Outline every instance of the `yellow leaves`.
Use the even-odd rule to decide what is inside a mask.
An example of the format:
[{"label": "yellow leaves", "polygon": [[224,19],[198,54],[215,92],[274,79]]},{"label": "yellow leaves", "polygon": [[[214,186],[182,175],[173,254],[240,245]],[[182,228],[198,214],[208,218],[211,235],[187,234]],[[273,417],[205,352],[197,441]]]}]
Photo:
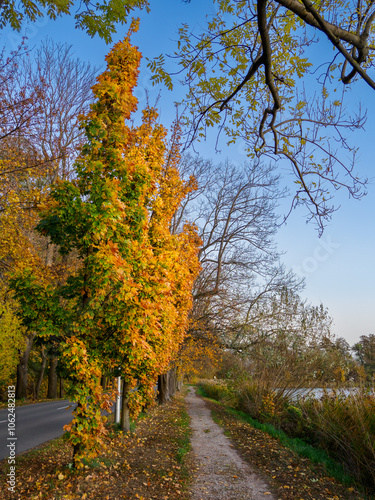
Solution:
[{"label": "yellow leaves", "polygon": [[141,350],[143,355],[146,356],[150,356],[149,351],[151,351],[150,345],[141,337],[140,338],[137,334],[137,337],[133,337],[131,340],[133,347]]},{"label": "yellow leaves", "polygon": [[68,424],[66,424],[63,428],[64,431],[69,432],[71,431],[72,427],[72,423]]},{"label": "yellow leaves", "polygon": [[139,30],[140,20],[139,18],[132,18],[131,22],[127,35],[127,39],[130,43],[130,39],[131,35],[135,33]]},{"label": "yellow leaves", "polygon": [[110,241],[104,246],[105,250],[106,257],[108,257],[111,263],[117,268],[120,273],[120,275],[123,275],[123,270],[122,272],[121,268],[123,264],[123,259],[119,251],[119,249],[117,243]]},{"label": "yellow leaves", "polygon": [[17,302],[12,298],[10,292],[6,293],[6,290],[2,287],[0,287],[0,372],[0,385],[3,383],[8,382],[10,374],[13,373],[19,361],[19,351],[22,352],[25,346],[25,338],[26,330],[22,325],[20,320],[17,316],[16,313],[18,306]]},{"label": "yellow leaves", "polygon": [[221,361],[222,355],[222,350],[217,338],[210,332],[205,330],[204,326],[196,322],[193,324],[189,324],[189,330],[199,329],[201,331],[202,339],[197,339],[189,336],[185,339],[180,351],[178,359],[178,365],[183,373],[189,373],[195,375],[199,374],[202,367],[202,361],[206,364],[208,363],[213,367],[217,367]]},{"label": "yellow leaves", "polygon": [[[183,197],[195,187],[195,181],[183,182],[178,173],[179,149],[173,146],[166,159],[165,129],[156,123],[157,111],[150,108],[144,111],[141,126],[135,127],[124,124],[136,107],[136,98],[131,94],[137,79],[140,53],[129,43],[129,35],[124,41],[117,44],[107,57],[107,69],[98,79],[93,89],[96,100],[84,122],[87,141],[76,164],[77,176],[75,182],[59,186],[51,193],[55,202],[48,207],[40,224],[47,235],[59,235],[58,245],[66,245],[67,253],[73,250],[79,253],[81,260],[78,272],[72,272],[67,287],[54,289],[57,299],[63,298],[67,288],[73,304],[72,312],[61,330],[70,334],[61,341],[61,367],[65,379],[71,382],[69,397],[77,404],[72,422],[65,428],[75,449],[74,462],[78,468],[84,456],[93,456],[103,444],[105,429],[100,410],[111,406],[100,386],[101,368],[121,370],[128,384],[134,387],[139,380],[141,386],[129,396],[134,414],[155,397],[154,382],[158,374],[164,372],[177,353],[183,338],[191,305],[191,289],[199,268],[197,256],[199,242],[194,227],[186,225],[180,235],[171,234],[171,220]],[[135,23],[129,32],[136,29]]]}]

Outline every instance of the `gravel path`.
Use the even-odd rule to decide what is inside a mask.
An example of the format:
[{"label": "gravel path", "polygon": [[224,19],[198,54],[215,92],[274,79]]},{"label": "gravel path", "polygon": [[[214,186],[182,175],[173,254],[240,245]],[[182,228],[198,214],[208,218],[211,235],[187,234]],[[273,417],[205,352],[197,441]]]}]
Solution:
[{"label": "gravel path", "polygon": [[195,389],[190,387],[186,400],[191,421],[192,434],[191,445],[199,467],[195,474],[195,479],[191,491],[193,500],[254,500],[275,499],[267,485],[238,454],[236,450],[232,447],[231,442],[224,434],[223,430],[213,421],[211,414],[204,401],[195,394]]}]

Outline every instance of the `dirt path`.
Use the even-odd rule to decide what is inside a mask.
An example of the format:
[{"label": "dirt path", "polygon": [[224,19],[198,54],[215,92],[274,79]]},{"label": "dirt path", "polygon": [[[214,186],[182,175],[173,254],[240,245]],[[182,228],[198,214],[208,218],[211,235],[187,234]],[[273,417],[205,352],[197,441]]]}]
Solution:
[{"label": "dirt path", "polygon": [[192,434],[191,441],[192,449],[197,460],[199,469],[195,472],[195,478],[192,489],[192,500],[254,500],[275,499],[268,486],[239,455],[232,446],[230,440],[224,435],[224,431],[213,421],[210,411],[203,400],[196,396],[194,388],[190,387],[186,400],[191,421]]}]

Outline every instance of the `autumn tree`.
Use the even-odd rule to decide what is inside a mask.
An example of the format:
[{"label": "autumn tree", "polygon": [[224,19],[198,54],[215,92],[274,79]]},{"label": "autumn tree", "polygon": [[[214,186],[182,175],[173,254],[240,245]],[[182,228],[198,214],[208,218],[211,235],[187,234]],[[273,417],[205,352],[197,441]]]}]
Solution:
[{"label": "autumn tree", "polygon": [[[40,322],[39,329],[59,336],[62,368],[64,375],[70,382],[69,396],[78,403],[72,423],[68,427],[70,440],[74,447],[74,461],[77,466],[84,455],[100,447],[105,430],[100,410],[108,407],[108,398],[100,387],[100,375],[110,370],[124,379],[123,403],[136,415],[143,405],[155,399],[154,387],[157,375],[166,370],[171,359],[182,341],[191,303],[191,289],[199,268],[197,257],[198,239],[193,226],[185,224],[177,235],[170,232],[171,219],[183,197],[194,187],[192,182],[183,182],[178,175],[178,148],[172,148],[166,158],[165,129],[157,123],[157,112],[151,108],[144,109],[141,126],[134,126],[129,122],[138,102],[131,92],[136,84],[141,53],[130,45],[130,35],[135,28],[134,23],[126,39],[115,46],[106,58],[107,70],[99,76],[93,90],[95,101],[82,123],[87,139],[75,164],[76,179],[58,182],[51,192],[51,201],[37,227],[39,232],[49,237],[58,246],[61,256],[75,252],[79,258],[79,266],[62,285],[52,286],[39,280],[27,269],[14,277],[12,284],[21,303],[24,321]],[[122,424],[127,429],[128,421]]]},{"label": "autumn tree", "polygon": [[[29,135],[32,128],[40,119],[40,104],[43,97],[44,83],[40,80],[31,85],[30,81],[19,81],[20,71],[20,63],[25,56],[25,46],[21,45],[17,50],[9,54],[3,49],[1,54],[0,71],[0,110],[2,119],[0,125],[0,176],[1,180],[0,201],[1,224],[8,216],[15,219],[17,212],[29,212],[34,208],[35,194],[35,179],[40,175],[36,167],[33,177],[32,175],[27,183],[27,170],[31,163],[39,165],[37,152],[29,140]],[[8,253],[15,254],[18,245],[16,238],[8,248]],[[2,232],[2,246],[7,246],[8,237]],[[3,255],[4,251],[0,250],[1,267],[6,266]],[[27,226],[27,222],[24,220],[22,224]],[[13,226],[9,220],[8,227]]]},{"label": "autumn tree", "polygon": [[[178,65],[176,70],[161,56],[148,64],[154,72],[154,82],[164,81],[171,89],[177,72],[187,89],[187,95],[183,102],[187,109],[188,144],[205,135],[208,128],[218,127],[219,133],[226,134],[229,144],[241,140],[250,157],[288,161],[295,179],[296,189],[291,206],[303,205],[322,231],[324,222],[333,213],[332,192],[345,187],[353,198],[362,196],[364,180],[359,179],[354,169],[356,148],[346,141],[346,132],[363,127],[365,115],[354,111],[352,106],[346,108],[344,102],[347,87],[361,79],[373,89],[375,84],[372,78],[375,7],[373,0],[358,1],[256,0],[249,2],[234,0],[219,0],[204,29],[192,31],[185,23],[179,30],[178,50],[172,56]],[[319,55],[313,49],[319,40]]]},{"label": "autumn tree", "polygon": [[[4,119],[1,124],[0,149],[3,167],[0,172],[3,188],[8,185],[26,193],[29,188],[38,182],[40,190],[48,190],[49,186],[59,178],[65,179],[71,175],[73,161],[82,142],[83,132],[79,127],[78,116],[87,113],[91,97],[91,87],[95,81],[96,68],[75,58],[69,45],[57,44],[47,39],[35,53],[33,58],[29,53],[18,53],[4,63],[1,90],[1,106]],[[17,208],[36,209],[36,205],[21,205]],[[7,201],[3,197],[2,206]]]},{"label": "autumn tree", "polygon": [[[74,174],[73,163],[83,139],[84,133],[79,124],[79,116],[87,113],[92,96],[91,88],[95,81],[96,68],[74,57],[71,46],[46,40],[33,54],[22,58],[17,79],[19,87],[26,84],[35,88],[39,82],[43,82],[43,97],[39,104],[38,120],[34,120],[25,137],[32,145],[37,154],[34,162],[29,161],[25,177],[29,184],[35,169],[40,189],[47,194],[51,186],[59,179],[67,179]],[[47,398],[57,398],[57,377],[58,351],[52,342],[43,342],[39,337],[38,344],[42,358],[38,377],[37,388],[40,387],[47,362],[48,385]],[[41,246],[39,253],[48,267],[54,267],[62,275],[75,259],[59,258],[56,247],[47,238],[38,236]],[[25,185],[20,185],[21,191],[25,192]],[[34,210],[39,211],[37,204]]]},{"label": "autumn tree", "polygon": [[[28,161],[34,161],[35,157],[34,153],[22,139],[17,123],[23,130],[30,125],[28,118],[24,123],[21,118],[15,125],[8,128],[9,134],[4,133],[1,142],[0,176],[2,180],[0,192],[0,288],[2,296],[7,293],[8,273],[12,271],[20,261],[27,262],[31,265],[39,263],[39,258],[30,238],[37,221],[37,215],[35,211],[35,202],[39,199],[40,191],[36,185],[37,172],[35,170],[33,176],[27,176],[27,170],[24,168]],[[24,330],[25,338],[19,353],[17,353],[18,362],[17,371],[16,398],[26,397],[27,385],[27,367],[29,355],[31,350],[35,332]],[[12,110],[21,115],[25,113],[25,119],[29,112],[29,107],[34,107],[33,98]],[[34,112],[30,112],[30,120],[35,118]],[[8,314],[15,313],[15,308],[8,310]],[[6,335],[6,330],[2,330],[0,335]],[[19,173],[15,175],[14,171],[19,169]],[[16,323],[16,318],[12,321]]]},{"label": "autumn tree", "polygon": [[78,116],[87,112],[91,96],[91,87],[95,81],[96,68],[74,57],[71,46],[57,43],[47,39],[34,53],[30,53],[24,42],[17,51],[9,53],[4,48],[1,55],[0,78],[0,107],[2,118],[0,125],[0,152],[3,163],[8,163],[9,168],[3,168],[0,174],[3,180],[9,177],[16,178],[18,173],[25,169],[29,174],[33,168],[38,176],[40,170],[48,174],[50,184],[58,177],[66,178],[83,135],[78,125]]}]

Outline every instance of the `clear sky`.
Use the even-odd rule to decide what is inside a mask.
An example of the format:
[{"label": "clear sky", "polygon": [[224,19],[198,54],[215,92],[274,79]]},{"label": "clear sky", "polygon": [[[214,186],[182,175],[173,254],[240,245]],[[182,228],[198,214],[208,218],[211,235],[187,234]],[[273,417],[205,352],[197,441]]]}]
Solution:
[{"label": "clear sky", "polygon": [[[353,133],[353,141],[361,148],[356,169],[365,177],[373,178],[368,187],[368,195],[360,201],[349,200],[344,193],[337,198],[337,204],[341,205],[320,240],[312,224],[307,224],[302,210],[295,210],[285,226],[280,229],[277,238],[279,249],[285,253],[283,260],[285,264],[306,279],[306,287],[302,296],[314,304],[324,303],[334,320],[334,333],[345,338],[352,345],[363,334],[375,333],[375,264],[375,173],[373,168],[375,152],[375,93],[360,83],[356,88],[356,94],[361,96],[364,106],[368,108],[368,120],[364,131]],[[210,0],[191,0],[190,4],[178,0],[158,0],[151,3],[151,14],[141,13],[141,28],[134,39],[144,56],[151,58],[163,53],[172,53],[176,46],[177,32],[181,23],[204,26],[206,16],[213,8]],[[55,41],[71,44],[77,57],[104,68],[104,58],[110,47],[98,38],[92,39],[85,34],[74,29],[74,19],[65,17],[56,21],[42,20],[27,27],[26,32],[29,47],[36,46],[49,35]],[[166,126],[170,126],[175,114],[172,101],[182,99],[183,89],[176,89],[172,95],[162,88],[160,103],[160,121]],[[152,103],[160,89],[152,88],[149,81],[150,75],[143,58],[137,96],[141,106],[145,104],[147,89],[150,93]],[[15,49],[21,36],[6,28],[3,32],[0,43]],[[218,162],[223,161],[228,153],[223,146],[221,153],[215,153],[209,145],[200,148],[204,156]],[[124,37],[127,31],[126,27],[120,27],[113,41],[116,42]],[[241,144],[237,148],[237,160],[241,161]]]}]

